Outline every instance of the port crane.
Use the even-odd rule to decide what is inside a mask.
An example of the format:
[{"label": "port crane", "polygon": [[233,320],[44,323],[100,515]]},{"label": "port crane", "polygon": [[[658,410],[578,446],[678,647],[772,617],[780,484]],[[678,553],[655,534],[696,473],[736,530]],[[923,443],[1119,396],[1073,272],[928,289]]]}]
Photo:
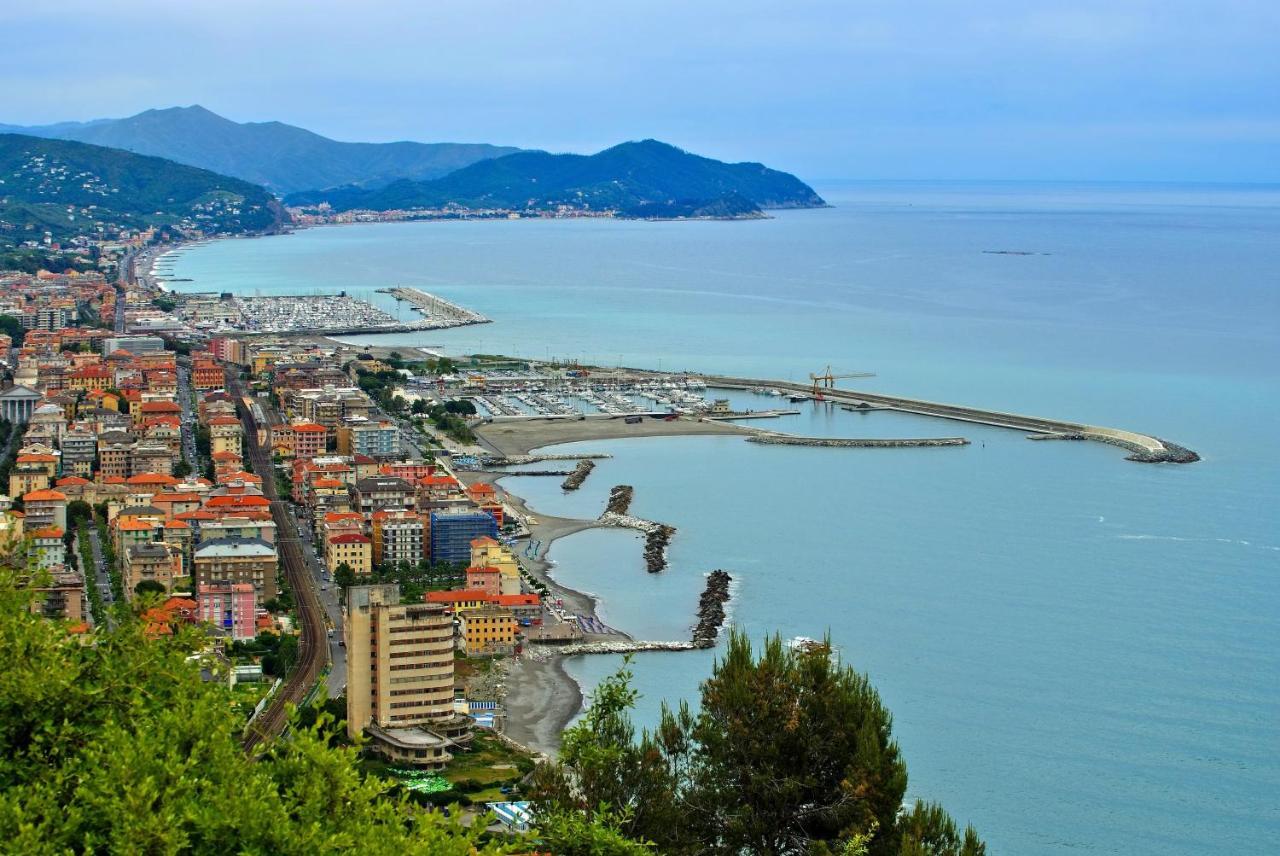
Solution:
[{"label": "port crane", "polygon": [[833,388],[837,379],[866,378],[874,377],[875,373],[860,372],[833,374],[829,364],[823,374],[810,373],[809,377],[813,383],[813,398],[820,401],[824,399],[823,390]]}]

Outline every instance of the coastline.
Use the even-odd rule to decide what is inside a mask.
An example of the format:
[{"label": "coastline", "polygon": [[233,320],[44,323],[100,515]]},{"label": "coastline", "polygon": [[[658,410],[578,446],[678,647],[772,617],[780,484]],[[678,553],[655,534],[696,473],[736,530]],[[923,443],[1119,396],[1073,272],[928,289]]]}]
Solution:
[{"label": "coastline", "polygon": [[[569,675],[564,665],[565,656],[552,645],[527,645],[521,657],[513,661],[507,675],[507,696],[504,703],[507,713],[504,735],[535,751],[554,757],[559,748],[561,732],[581,710],[586,698],[583,688]],[[556,540],[579,532],[604,526],[597,521],[543,515],[530,507],[524,499],[500,484],[503,477],[484,472],[462,471],[456,475],[466,484],[482,481],[495,485],[505,503],[523,517],[533,516],[538,522],[530,525],[530,539],[542,542],[535,558],[518,551],[517,556],[520,566],[548,588],[554,597],[560,599],[568,612],[598,620],[596,596],[562,585],[549,575],[551,566],[548,556]],[[585,634],[584,641],[631,639],[625,632],[618,635]]]}]

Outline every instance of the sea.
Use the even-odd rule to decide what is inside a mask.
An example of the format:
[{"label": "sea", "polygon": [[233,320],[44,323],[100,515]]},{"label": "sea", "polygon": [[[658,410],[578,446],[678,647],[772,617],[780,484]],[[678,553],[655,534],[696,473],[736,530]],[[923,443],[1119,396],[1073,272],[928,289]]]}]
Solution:
[{"label": "sea", "polygon": [[[727,436],[616,440],[567,447],[608,454],[578,492],[565,495],[557,480],[517,475],[502,482],[545,514],[596,517],[612,484],[634,485],[633,513],[677,526],[666,572],[647,574],[636,534],[592,529],[558,541],[549,550],[557,580],[598,596],[603,622],[641,639],[686,639],[706,572],[722,567],[733,575],[730,621],[754,637],[831,638],[844,662],[868,673],[889,706],[910,776],[908,797],[939,801],[962,823],[973,823],[995,854],[1182,854],[1274,852],[1280,837],[1280,209],[1280,186],[827,182],[817,188],[834,206],[741,222],[541,220],[350,225],[189,247],[173,257],[176,289],[270,295],[344,291],[414,317],[375,288],[414,285],[486,314],[495,323],[449,331],[349,338],[356,343],[487,353],[806,381],[811,374],[874,372],[845,386],[1143,431],[1195,449],[1204,459],[1188,466],[1128,463],[1122,450],[1092,443],[1030,442],[1018,432],[885,412],[855,413],[813,402],[767,426],[810,436],[967,436],[964,448],[865,449],[758,446]],[[656,723],[662,703],[694,702],[717,652],[643,654],[632,659],[640,725]],[[586,690],[622,664],[618,657],[572,658],[567,667]],[[734,404],[759,410],[778,403],[743,391]]]}]

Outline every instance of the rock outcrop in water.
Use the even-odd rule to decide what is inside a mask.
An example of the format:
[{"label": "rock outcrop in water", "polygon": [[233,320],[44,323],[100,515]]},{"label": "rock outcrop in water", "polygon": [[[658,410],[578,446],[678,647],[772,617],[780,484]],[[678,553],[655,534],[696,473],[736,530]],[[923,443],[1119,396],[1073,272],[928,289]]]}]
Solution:
[{"label": "rock outcrop in water", "polygon": [[730,597],[729,588],[731,577],[725,570],[717,569],[708,575],[706,586],[701,596],[697,612],[698,622],[693,631],[692,640],[694,647],[703,649],[713,647],[726,617],[724,607]]},{"label": "rock outcrop in water", "polygon": [[595,466],[594,460],[582,460],[577,465],[574,471],[566,478],[562,484],[562,489],[566,491],[571,491],[576,490],[581,486]]}]

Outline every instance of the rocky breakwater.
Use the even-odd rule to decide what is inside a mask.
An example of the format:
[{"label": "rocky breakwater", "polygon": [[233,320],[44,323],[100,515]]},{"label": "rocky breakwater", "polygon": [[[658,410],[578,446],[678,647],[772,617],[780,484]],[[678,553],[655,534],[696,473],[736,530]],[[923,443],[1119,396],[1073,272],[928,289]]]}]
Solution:
[{"label": "rocky breakwater", "polygon": [[590,460],[582,460],[577,465],[573,472],[566,478],[562,484],[562,490],[569,491],[577,490],[583,483],[595,467],[594,461]]},{"label": "rocky breakwater", "polygon": [[630,485],[618,485],[611,488],[605,512],[626,516],[634,494],[634,488]]},{"label": "rocky breakwater", "polygon": [[726,571],[717,568],[708,575],[706,587],[701,595],[697,612],[698,622],[693,630],[692,643],[695,648],[704,649],[713,647],[726,617],[724,606],[730,598],[729,586],[732,578]]},{"label": "rocky breakwater", "polygon": [[696,647],[693,642],[670,641],[605,641],[574,643],[559,647],[555,652],[564,655],[599,654],[614,654],[651,651],[667,651],[692,650]]},{"label": "rocky breakwater", "polygon": [[970,441],[963,437],[941,438],[819,438],[774,434],[759,434],[747,438],[748,442],[763,444],[778,445],[847,448],[903,448],[957,446],[968,445]]},{"label": "rocky breakwater", "polygon": [[634,529],[647,535],[644,553],[647,570],[651,573],[658,573],[667,567],[666,548],[677,530],[671,526],[644,519],[610,511],[606,511],[598,520],[603,525]]},{"label": "rocky breakwater", "polygon": [[1163,448],[1156,450],[1124,438],[1100,433],[1079,431],[1077,432],[1053,432],[1041,434],[1028,435],[1028,439],[1040,441],[1048,440],[1089,441],[1106,443],[1129,451],[1127,461],[1146,463],[1175,463],[1182,464],[1198,462],[1201,458],[1198,453],[1170,441],[1156,438]]},{"label": "rocky breakwater", "polygon": [[673,526],[658,523],[658,526],[647,534],[644,555],[648,572],[657,573],[665,569],[668,565],[666,551],[668,545],[676,530]]}]

